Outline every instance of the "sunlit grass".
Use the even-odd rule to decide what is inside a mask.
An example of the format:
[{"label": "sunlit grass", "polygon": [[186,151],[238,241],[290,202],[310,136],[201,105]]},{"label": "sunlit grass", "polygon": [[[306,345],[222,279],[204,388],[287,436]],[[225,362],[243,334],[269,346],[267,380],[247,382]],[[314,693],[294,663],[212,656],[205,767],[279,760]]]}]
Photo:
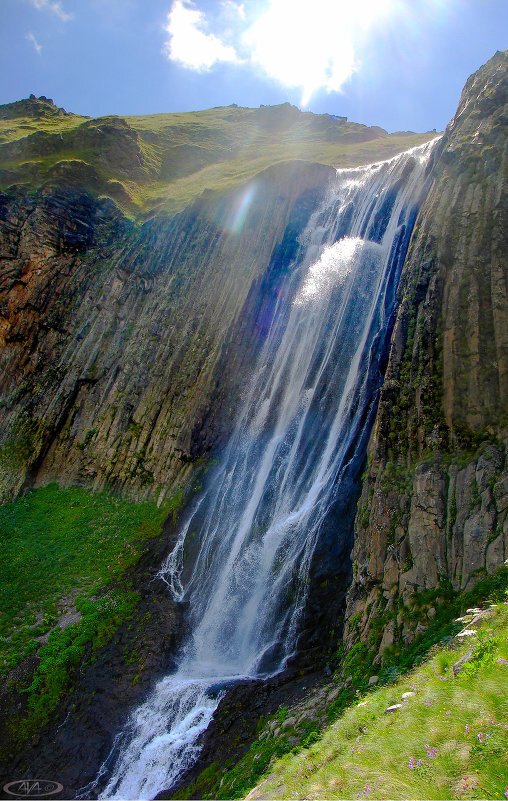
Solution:
[{"label": "sunlit grass", "polygon": [[59,134],[73,129],[77,127],[89,118],[74,114],[67,116],[43,116],[38,118],[28,117],[18,117],[11,119],[0,119],[0,143],[12,141],[19,139],[39,131],[43,131],[47,133],[55,133]]},{"label": "sunlit grass", "polygon": [[[90,187],[102,195],[112,197],[128,216],[137,217],[159,211],[174,213],[180,211],[206,190],[223,192],[238,186],[272,165],[291,160],[303,160],[338,167],[357,166],[388,158],[431,139],[436,133],[415,134],[410,132],[392,134],[323,115],[315,115],[287,105],[254,109],[227,107],[195,112],[122,117],[137,135],[138,158],[131,153],[127,165],[122,151],[124,130],[119,127],[117,140],[111,130],[115,117],[108,118],[107,146],[100,146],[101,118],[93,120],[75,115],[31,118],[0,119],[0,144],[17,141],[18,149],[5,153],[1,165],[3,171],[2,186],[6,187],[14,181],[36,188],[54,177],[55,168],[79,161],[91,168],[89,179]],[[37,131],[54,136],[38,141],[36,146],[24,152],[26,137]],[[79,179],[86,183],[86,173],[82,172]],[[132,149],[133,139],[124,140]],[[81,146],[76,148],[76,133]]]},{"label": "sunlit grass", "polygon": [[[285,798],[449,799],[504,798],[508,784],[508,606],[501,603],[491,614],[474,637],[453,650],[442,648],[433,657],[399,681],[369,694],[344,712],[310,748],[288,754],[273,765],[260,790],[266,797]],[[473,657],[455,678],[451,667],[470,646],[474,646]],[[385,713],[389,705],[402,702],[404,707],[392,713]],[[401,699],[404,692],[414,692],[413,696]]]}]

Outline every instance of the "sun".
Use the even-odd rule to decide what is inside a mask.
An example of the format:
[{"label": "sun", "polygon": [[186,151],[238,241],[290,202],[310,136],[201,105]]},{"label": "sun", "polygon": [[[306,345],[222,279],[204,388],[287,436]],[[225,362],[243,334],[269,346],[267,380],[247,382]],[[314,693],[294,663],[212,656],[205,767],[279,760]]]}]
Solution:
[{"label": "sun", "polygon": [[395,4],[394,0],[294,0],[271,0],[269,7],[250,27],[244,34],[243,41],[250,51],[252,60],[273,78],[287,86],[302,87],[302,106],[306,105],[314,92],[322,87],[329,91],[338,91],[351,76],[357,67],[355,44],[359,36],[388,15]]}]

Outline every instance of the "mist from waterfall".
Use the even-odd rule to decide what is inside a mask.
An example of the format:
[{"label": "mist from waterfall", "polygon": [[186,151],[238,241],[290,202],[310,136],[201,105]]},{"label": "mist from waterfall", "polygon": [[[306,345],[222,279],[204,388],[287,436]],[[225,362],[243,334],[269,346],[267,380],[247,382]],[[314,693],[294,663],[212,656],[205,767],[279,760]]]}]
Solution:
[{"label": "mist from waterfall", "polygon": [[239,411],[235,429],[219,466],[210,471],[206,486],[181,529],[175,547],[159,571],[176,600],[188,602],[190,633],[180,652],[177,672],[160,680],[144,704],[134,711],[93,785],[83,789],[84,793],[105,785],[100,798],[147,799],[173,784],[200,754],[199,737],[208,726],[227,685],[246,677],[265,678],[282,671],[294,654],[309,589],[312,560],[321,534],[355,450],[363,459],[371,409],[380,383],[379,350],[387,339],[395,305],[395,292],[416,214],[425,189],[426,166],[433,147],[433,141],[383,163],[340,171],[300,239],[300,249],[273,315],[273,321]]}]

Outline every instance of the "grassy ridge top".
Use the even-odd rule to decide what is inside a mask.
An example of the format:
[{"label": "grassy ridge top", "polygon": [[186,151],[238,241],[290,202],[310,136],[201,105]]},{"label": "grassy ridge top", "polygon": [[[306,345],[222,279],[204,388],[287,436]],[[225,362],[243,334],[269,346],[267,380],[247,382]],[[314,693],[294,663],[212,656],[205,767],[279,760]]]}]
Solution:
[{"label": "grassy ridge top", "polygon": [[155,211],[174,212],[180,210],[205,190],[228,190],[274,164],[290,160],[304,160],[337,167],[357,166],[388,158],[432,138],[435,132],[420,134],[409,132],[388,133],[382,129],[349,122],[347,118],[301,111],[288,103],[277,106],[262,106],[258,109],[241,108],[235,105],[194,112],[121,117],[111,116],[92,119],[67,113],[45,98],[31,98],[0,107],[0,189],[19,182],[35,189],[46,183],[78,183],[100,194],[112,197],[130,216],[141,216]]}]

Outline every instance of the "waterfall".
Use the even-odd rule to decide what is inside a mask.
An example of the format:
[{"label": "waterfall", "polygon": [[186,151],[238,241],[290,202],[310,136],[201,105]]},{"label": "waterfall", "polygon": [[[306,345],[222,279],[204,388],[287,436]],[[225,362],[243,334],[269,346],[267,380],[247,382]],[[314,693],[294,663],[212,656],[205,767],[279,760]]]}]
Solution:
[{"label": "waterfall", "polygon": [[134,711],[95,781],[83,794],[106,784],[100,798],[146,800],[170,785],[197,760],[200,736],[210,722],[227,685],[244,677],[266,678],[283,670],[295,649],[308,591],[312,559],[325,521],[336,499],[350,462],[361,440],[362,458],[376,392],[382,379],[379,367],[380,351],[386,344],[395,306],[395,292],[418,207],[425,190],[426,167],[433,145],[432,141],[385,162],[354,169],[339,170],[326,198],[301,236],[300,248],[285,290],[281,292],[257,367],[246,390],[234,431],[220,465],[212,471],[205,489],[183,525],[174,549],[159,571],[176,599],[188,602],[190,633],[180,653],[178,671],[160,680],[145,703]]}]

